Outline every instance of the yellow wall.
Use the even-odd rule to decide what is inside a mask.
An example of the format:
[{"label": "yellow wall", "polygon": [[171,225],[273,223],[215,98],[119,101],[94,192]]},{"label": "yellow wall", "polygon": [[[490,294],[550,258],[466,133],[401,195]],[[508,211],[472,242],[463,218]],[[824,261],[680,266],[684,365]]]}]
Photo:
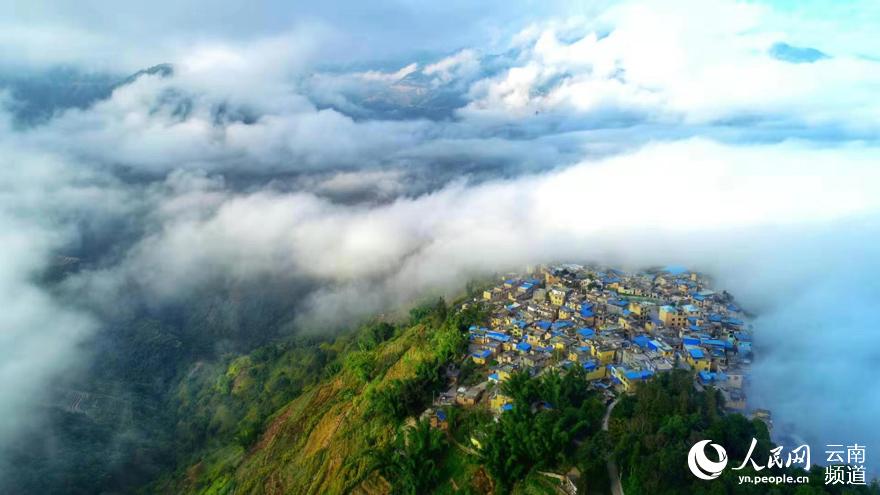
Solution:
[{"label": "yellow wall", "polygon": [[493,409],[500,409],[503,405],[507,403],[512,402],[512,398],[500,393],[491,399],[490,404]]}]

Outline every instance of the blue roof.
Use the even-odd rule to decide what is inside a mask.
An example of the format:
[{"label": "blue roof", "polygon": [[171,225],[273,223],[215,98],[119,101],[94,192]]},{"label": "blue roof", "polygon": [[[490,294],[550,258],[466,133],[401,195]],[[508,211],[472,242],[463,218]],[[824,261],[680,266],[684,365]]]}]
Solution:
[{"label": "blue roof", "polygon": [[723,320],[722,319],[721,315],[712,313],[708,317],[709,321],[714,322],[720,322]]},{"label": "blue roof", "polygon": [[489,332],[486,334],[488,338],[498,341],[503,342],[507,342],[510,340],[510,336],[502,333],[496,332]]},{"label": "blue roof", "polygon": [[646,379],[653,376],[653,372],[649,370],[643,370],[633,371],[631,370],[624,373],[628,380],[633,380]]},{"label": "blue roof", "polygon": [[692,337],[683,337],[682,342],[683,344],[688,345],[696,345],[700,344],[700,339]]},{"label": "blue roof", "polygon": [[502,411],[511,411],[513,408],[513,404],[511,403],[505,403],[501,408]]},{"label": "blue roof", "polygon": [[738,341],[742,341],[749,342],[752,340],[752,336],[750,334],[743,332],[736,332],[735,331],[734,336]]},{"label": "blue roof", "polygon": [[703,339],[702,344],[715,347],[731,348],[734,346],[728,341],[716,339]]},{"label": "blue roof", "polygon": [[631,340],[636,345],[642,348],[649,348],[656,351],[656,346],[651,342],[650,338],[644,335],[638,335]]},{"label": "blue roof", "polygon": [[713,380],[714,378],[714,374],[710,372],[706,371],[700,371],[698,374],[700,380],[704,382],[709,382]]},{"label": "blue roof", "polygon": [[722,323],[736,326],[740,326],[744,324],[745,323],[741,320],[734,318],[727,318],[722,320]]},{"label": "blue roof", "polygon": [[693,359],[702,359],[705,357],[703,352],[701,349],[695,348],[690,348],[692,349],[688,349],[688,351],[690,355]]},{"label": "blue roof", "polygon": [[581,328],[576,331],[577,335],[578,335],[583,338],[587,338],[591,337],[595,335],[595,331],[591,328],[588,328],[584,327],[586,328]]},{"label": "blue roof", "polygon": [[500,379],[498,374],[497,373],[493,373],[488,376],[488,377],[490,380],[499,381]]},{"label": "blue roof", "polygon": [[516,345],[517,349],[524,352],[528,352],[533,347],[527,342],[521,342]]},{"label": "blue roof", "polygon": [[487,349],[485,349],[481,351],[473,354],[474,357],[485,358],[491,356],[491,351]]},{"label": "blue roof", "polygon": [[570,321],[561,320],[563,321],[557,321],[555,322],[550,326],[554,329],[563,329],[568,327],[573,326],[573,323]]},{"label": "blue roof", "polygon": [[583,363],[582,366],[585,370],[590,371],[591,371],[597,368],[597,364],[594,360],[590,360]]},{"label": "blue roof", "polygon": [[441,421],[446,421],[447,417],[445,412],[442,410],[438,410],[436,413],[437,418]]},{"label": "blue roof", "polygon": [[687,272],[687,270],[685,267],[678,265],[669,265],[664,268],[664,272],[665,271],[673,275],[679,275],[683,274]]},{"label": "blue roof", "polygon": [[540,320],[535,323],[535,327],[536,326],[541,329],[546,331],[547,330],[551,327],[552,323],[548,321],[544,320]]},{"label": "blue roof", "polygon": [[736,305],[732,303],[731,303],[727,305],[727,309],[730,311],[737,312],[739,311],[739,307]]}]

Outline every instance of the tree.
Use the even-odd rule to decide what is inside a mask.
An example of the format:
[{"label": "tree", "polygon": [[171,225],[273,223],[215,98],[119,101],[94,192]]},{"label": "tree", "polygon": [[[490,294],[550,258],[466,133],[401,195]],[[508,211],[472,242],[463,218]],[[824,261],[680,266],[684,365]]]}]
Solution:
[{"label": "tree", "polygon": [[397,435],[396,440],[385,454],[381,469],[383,476],[391,483],[394,494],[415,495],[428,492],[435,487],[440,475],[440,465],[449,445],[441,431],[431,428],[427,421],[420,421],[415,426],[405,429]]}]

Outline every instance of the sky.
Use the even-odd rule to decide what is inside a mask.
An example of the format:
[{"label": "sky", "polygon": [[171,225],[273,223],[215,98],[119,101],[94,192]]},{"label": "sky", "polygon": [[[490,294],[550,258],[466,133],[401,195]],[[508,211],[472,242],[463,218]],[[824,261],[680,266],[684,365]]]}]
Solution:
[{"label": "sky", "polygon": [[[880,78],[880,42],[873,34],[880,10],[870,2],[736,2],[729,0],[657,2],[445,2],[441,5],[404,1],[322,3],[160,2],[141,7],[110,2],[4,2],[0,8],[0,274],[0,384],[0,444],[14,437],[55,379],[91,359],[80,347],[119,307],[122,287],[153,305],[170,304],[218,283],[282,276],[307,287],[298,316],[301,327],[326,333],[430,293],[453,293],[471,277],[548,261],[590,260],[630,267],[675,263],[703,271],[755,313],[754,403],[773,410],[775,422],[818,444],[853,442],[880,445],[873,421],[880,412],[880,398],[868,385],[880,377],[871,307],[880,295],[878,257]],[[68,257],[80,258],[83,269],[55,282],[41,278]],[[158,64],[170,64],[170,70],[129,75]],[[34,109],[49,109],[38,119],[25,118]]]}]

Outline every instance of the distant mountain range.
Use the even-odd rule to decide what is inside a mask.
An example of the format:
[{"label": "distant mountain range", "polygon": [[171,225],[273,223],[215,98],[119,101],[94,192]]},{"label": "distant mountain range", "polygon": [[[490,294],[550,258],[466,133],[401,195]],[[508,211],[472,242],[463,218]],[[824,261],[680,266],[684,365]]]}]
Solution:
[{"label": "distant mountain range", "polygon": [[0,73],[0,89],[8,91],[12,98],[9,107],[13,114],[16,124],[26,126],[44,122],[60,111],[71,108],[86,108],[98,101],[109,98],[115,89],[131,83],[144,75],[158,75],[164,78],[173,75],[174,70],[171,64],[159,64],[127,76],[107,73],[88,73],[72,68],[55,68],[35,73]]}]

